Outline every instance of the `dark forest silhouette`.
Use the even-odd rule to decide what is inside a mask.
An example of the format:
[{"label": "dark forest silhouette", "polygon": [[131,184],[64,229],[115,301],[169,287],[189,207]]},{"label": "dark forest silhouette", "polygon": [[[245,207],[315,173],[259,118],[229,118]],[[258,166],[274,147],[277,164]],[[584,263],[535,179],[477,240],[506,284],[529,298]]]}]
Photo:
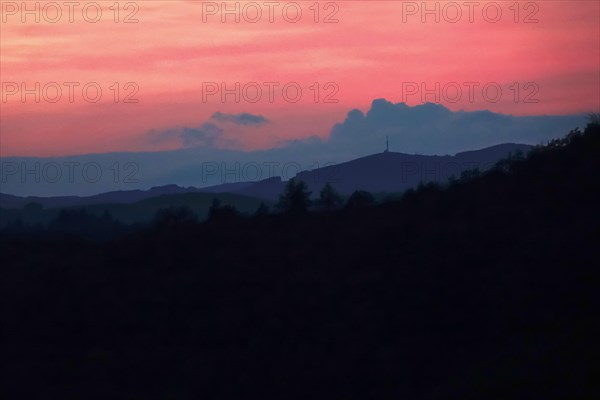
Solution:
[{"label": "dark forest silhouette", "polygon": [[600,242],[600,121],[594,116],[583,132],[576,130],[525,155],[515,153],[488,171],[468,170],[445,185],[428,183],[407,191],[398,199],[377,202],[371,193],[358,191],[348,197],[339,196],[331,186],[324,188],[313,203],[305,183],[290,180],[274,208],[261,203],[254,215],[243,215],[234,208],[214,201],[205,222],[184,206],[159,211],[151,226],[124,226],[107,215],[95,216],[74,210],[62,212],[47,228],[13,225],[0,233],[3,374],[0,378],[7,398],[52,399],[239,399],[262,398],[293,399],[559,399],[592,398],[592,369],[598,358],[598,250]]}]

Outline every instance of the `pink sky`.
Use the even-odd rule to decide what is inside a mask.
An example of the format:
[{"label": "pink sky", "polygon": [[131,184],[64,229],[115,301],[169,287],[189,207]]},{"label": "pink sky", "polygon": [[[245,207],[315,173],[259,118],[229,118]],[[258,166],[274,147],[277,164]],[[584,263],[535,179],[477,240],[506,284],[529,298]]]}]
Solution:
[{"label": "pink sky", "polygon": [[[313,1],[296,1],[303,13],[298,23],[286,22],[281,12],[286,2],[276,2],[273,23],[269,22],[269,8],[258,0],[263,16],[258,23],[235,22],[232,15],[222,24],[221,14],[205,15],[208,1],[138,1],[137,23],[122,23],[134,9],[122,9],[127,2],[120,2],[119,24],[114,21],[113,1],[95,2],[104,6],[100,21],[92,24],[83,18],[81,1],[70,24],[68,6],[61,6],[63,15],[56,24],[45,20],[42,9],[39,24],[31,14],[23,24],[20,2],[2,1],[1,47],[0,156],[50,156],[117,151],[154,151],[181,147],[179,142],[150,140],[150,132],[201,126],[214,112],[260,114],[272,122],[261,127],[229,129],[217,146],[245,150],[272,148],[290,140],[316,135],[326,138],[332,125],[344,119],[347,112],[355,107],[366,111],[375,97],[413,105],[422,103],[420,94],[403,97],[403,85],[426,83],[428,89],[455,83],[465,89],[457,102],[449,102],[443,94],[438,101],[453,110],[487,110],[518,115],[559,114],[598,111],[600,107],[600,1],[554,1],[520,2],[517,22],[513,2],[498,2],[503,15],[494,23],[485,20],[495,17],[495,9],[485,1],[476,2],[472,24],[465,2],[457,1],[463,14],[456,24],[444,20],[455,18],[455,11],[439,1],[440,23],[430,14],[424,23],[420,12],[422,2],[366,1],[320,2],[319,24],[314,21]],[[231,94],[224,103],[217,94],[203,101],[203,82],[224,82],[230,87],[256,82],[298,83],[304,92],[298,103],[286,102],[279,87],[271,104],[265,88],[261,100],[255,103],[243,98],[237,104]],[[42,97],[38,104],[30,94],[22,102],[21,93],[7,94],[13,82],[33,90],[37,81],[42,87],[53,81],[63,88],[62,98],[54,104]],[[464,82],[498,83],[504,90],[496,103],[488,102],[478,87],[471,102]],[[134,105],[114,101],[113,83],[120,82],[120,101],[132,90],[123,90],[124,83],[133,82],[139,87]],[[97,103],[88,103],[82,96],[81,87],[90,81],[98,84],[104,93]],[[339,88],[333,104],[321,101],[335,86],[324,87],[330,81]],[[72,104],[64,82],[79,82]],[[315,103],[311,86],[318,82],[321,100]],[[336,23],[323,23],[325,17],[335,11]],[[85,16],[92,19],[96,13],[91,8]],[[437,2],[427,2],[427,7],[433,10]],[[514,99],[516,87],[520,90],[518,102]],[[254,10],[248,9],[248,18],[254,18]],[[539,22],[524,23],[527,16]],[[56,12],[48,9],[50,20]],[[535,103],[524,102],[528,95]],[[493,86],[487,94],[496,95]],[[287,17],[294,18],[293,7]],[[434,94],[425,99],[434,102]],[[32,10],[35,2],[27,2]],[[232,9],[236,2],[227,2]]]}]

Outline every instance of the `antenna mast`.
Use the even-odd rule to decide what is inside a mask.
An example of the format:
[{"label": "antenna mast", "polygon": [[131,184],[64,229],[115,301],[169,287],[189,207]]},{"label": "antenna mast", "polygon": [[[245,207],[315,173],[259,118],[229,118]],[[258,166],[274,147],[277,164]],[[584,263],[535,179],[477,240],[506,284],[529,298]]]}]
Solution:
[{"label": "antenna mast", "polygon": [[389,136],[386,136],[386,149],[385,151],[386,153],[389,152]]}]

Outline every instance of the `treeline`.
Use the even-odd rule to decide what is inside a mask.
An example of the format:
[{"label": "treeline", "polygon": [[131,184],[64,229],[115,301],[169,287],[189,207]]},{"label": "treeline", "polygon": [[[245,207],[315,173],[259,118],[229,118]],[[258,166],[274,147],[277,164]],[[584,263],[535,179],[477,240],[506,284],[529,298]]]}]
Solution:
[{"label": "treeline", "polygon": [[[19,217],[13,218],[0,229],[0,234],[39,237],[44,235],[65,236],[75,236],[86,239],[103,241],[121,237],[136,230],[167,226],[179,223],[200,223],[208,221],[231,220],[244,218],[263,217],[267,215],[278,215],[283,216],[302,215],[310,212],[320,214],[352,210],[356,211],[399,200],[403,198],[401,194],[373,194],[363,190],[357,190],[349,196],[341,196],[330,183],[326,184],[319,194],[318,198],[314,199],[306,184],[302,180],[291,179],[287,184],[277,203],[270,207],[264,202],[253,213],[241,212],[231,205],[222,203],[215,197],[206,218],[199,218],[189,206],[173,206],[159,209],[151,221],[128,224],[113,216],[107,208],[99,215],[84,208],[72,207],[54,211],[55,217],[43,216],[44,210],[41,204],[35,203],[27,204],[23,209],[24,214],[35,220],[46,219],[50,222],[25,222]],[[459,178],[451,177],[447,185],[440,185],[436,183],[421,183],[417,188],[406,191],[405,196],[410,196],[426,190],[440,190],[482,175],[480,171],[476,169],[463,172]],[[505,164],[523,158],[522,154],[518,153],[498,163],[495,169],[503,169]]]}]

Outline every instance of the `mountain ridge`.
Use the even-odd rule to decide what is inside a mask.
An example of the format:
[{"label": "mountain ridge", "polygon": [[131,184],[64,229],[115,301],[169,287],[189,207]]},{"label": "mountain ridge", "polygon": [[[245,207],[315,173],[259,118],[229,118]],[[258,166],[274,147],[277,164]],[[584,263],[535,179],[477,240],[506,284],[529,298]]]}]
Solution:
[{"label": "mountain ridge", "polygon": [[[451,175],[459,176],[462,171],[475,168],[486,169],[511,153],[519,151],[524,152],[531,150],[534,146],[512,143],[507,143],[476,150],[462,152],[452,155],[425,155],[396,152],[382,152],[311,170],[302,170],[293,177],[305,181],[315,197],[326,183],[331,183],[341,194],[348,195],[357,190],[365,190],[373,192],[400,192],[417,185],[421,182],[446,182]],[[17,196],[0,192],[0,208],[20,208],[30,203],[39,203],[46,208],[52,208],[104,204],[130,204],[147,199],[167,194],[200,193],[227,193],[244,195],[270,201],[276,200],[283,189],[285,182],[281,177],[276,176],[256,181],[230,182],[205,187],[183,186],[172,184],[153,187],[147,190],[136,189],[111,191],[90,196],[57,196],[53,197],[33,196]]]}]

